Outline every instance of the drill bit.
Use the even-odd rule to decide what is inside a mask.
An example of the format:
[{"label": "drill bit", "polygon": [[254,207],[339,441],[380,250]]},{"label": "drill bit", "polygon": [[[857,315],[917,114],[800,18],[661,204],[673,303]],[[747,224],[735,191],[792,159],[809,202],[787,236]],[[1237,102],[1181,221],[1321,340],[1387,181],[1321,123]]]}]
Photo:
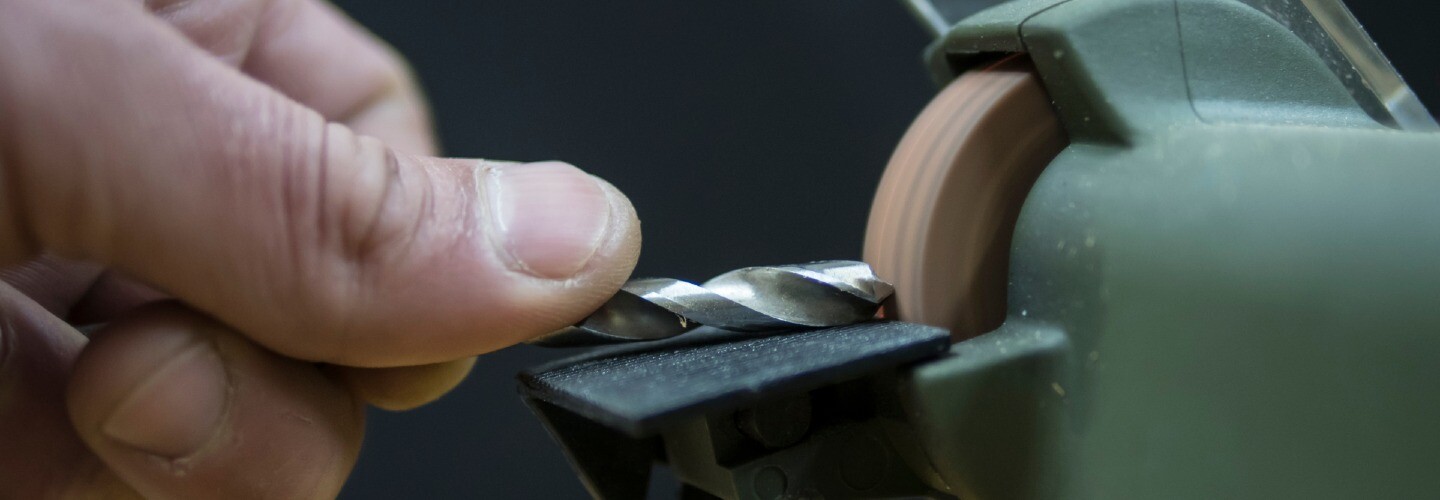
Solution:
[{"label": "drill bit", "polygon": [[868,264],[852,261],[822,261],[796,265],[749,267],[727,272],[700,285],[669,278],[646,278],[629,280],[617,294],[578,324],[532,340],[530,344],[551,347],[568,347],[663,339],[684,333],[702,324],[733,331],[754,332],[840,326],[873,318],[881,303],[893,293],[893,287],[875,276]]}]

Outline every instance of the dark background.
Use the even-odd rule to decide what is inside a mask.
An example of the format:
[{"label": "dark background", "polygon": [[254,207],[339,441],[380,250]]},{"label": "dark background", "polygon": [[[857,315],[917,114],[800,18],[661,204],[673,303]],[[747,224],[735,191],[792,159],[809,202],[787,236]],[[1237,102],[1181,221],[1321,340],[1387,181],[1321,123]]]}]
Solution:
[{"label": "dark background", "polygon": [[[871,195],[892,148],[934,89],[919,60],[928,38],[896,0],[560,1],[427,1],[339,0],[340,6],[408,57],[430,98],[446,156],[523,160],[564,159],[608,180],[630,196],[643,222],[645,243],[637,274],[702,280],[734,267],[859,256]],[[582,498],[586,495],[556,446],[516,396],[513,374],[558,353],[522,346],[483,356],[468,381],[437,403],[404,414],[372,411],[364,450],[344,498]],[[1433,2],[1364,0],[1351,2],[1354,11],[1427,105],[1440,107],[1440,68],[1433,55],[1440,45]]]}]

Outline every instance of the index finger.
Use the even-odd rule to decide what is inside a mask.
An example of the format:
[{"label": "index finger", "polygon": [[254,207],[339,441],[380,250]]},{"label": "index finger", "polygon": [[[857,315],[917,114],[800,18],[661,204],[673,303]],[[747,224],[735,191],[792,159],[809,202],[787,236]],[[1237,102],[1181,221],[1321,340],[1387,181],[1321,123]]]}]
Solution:
[{"label": "index finger", "polygon": [[317,112],[330,121],[344,123],[357,133],[379,138],[397,150],[417,154],[435,154],[436,147],[428,111],[412,72],[394,50],[324,0],[245,0],[151,1],[146,4],[155,14],[181,30],[191,41],[256,79]]}]

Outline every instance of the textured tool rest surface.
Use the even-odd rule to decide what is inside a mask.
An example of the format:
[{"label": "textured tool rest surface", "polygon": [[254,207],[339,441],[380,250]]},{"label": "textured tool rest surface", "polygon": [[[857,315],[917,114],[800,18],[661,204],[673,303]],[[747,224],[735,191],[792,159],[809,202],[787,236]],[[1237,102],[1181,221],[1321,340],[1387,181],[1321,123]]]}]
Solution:
[{"label": "textured tool rest surface", "polygon": [[694,332],[689,341],[657,350],[613,349],[556,362],[520,374],[524,394],[566,409],[636,437],[649,435],[676,421],[693,416],[739,408],[771,395],[808,390],[944,352],[948,345],[948,332],[942,329],[906,323],[884,321],[763,337],[740,337],[717,332]]}]

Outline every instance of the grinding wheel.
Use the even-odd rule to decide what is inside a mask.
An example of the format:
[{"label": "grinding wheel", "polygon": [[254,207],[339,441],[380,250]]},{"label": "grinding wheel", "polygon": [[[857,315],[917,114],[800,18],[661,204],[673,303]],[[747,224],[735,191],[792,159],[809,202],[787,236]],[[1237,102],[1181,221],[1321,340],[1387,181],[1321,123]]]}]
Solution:
[{"label": "grinding wheel", "polygon": [[1027,60],[1014,56],[989,67],[965,73],[942,90],[912,124],[887,165],[870,214],[863,256],[879,275],[896,285],[895,302],[887,306],[886,317],[951,329],[954,342],[993,330],[1004,321],[1011,235],[1025,197],[1041,171],[1067,144],[1066,136],[1040,80]]}]

